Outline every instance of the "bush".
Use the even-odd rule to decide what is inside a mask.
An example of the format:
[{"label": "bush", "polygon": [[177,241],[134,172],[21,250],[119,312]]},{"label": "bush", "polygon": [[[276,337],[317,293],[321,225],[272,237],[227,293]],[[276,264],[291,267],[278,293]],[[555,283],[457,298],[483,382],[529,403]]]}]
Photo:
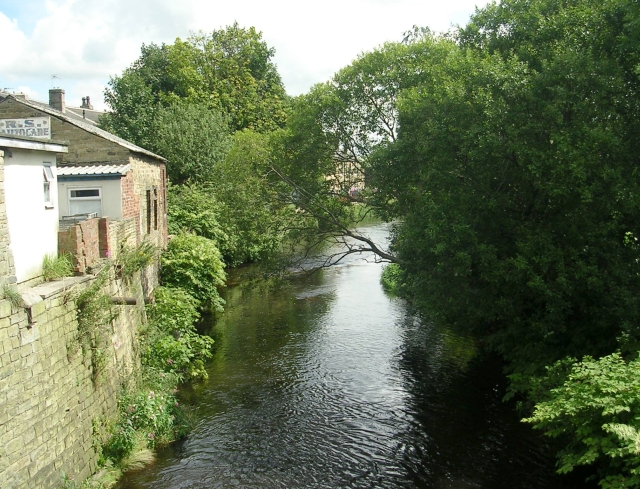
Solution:
[{"label": "bush", "polygon": [[159,445],[165,444],[178,438],[184,434],[185,428],[177,421],[184,418],[180,412],[180,406],[175,396],[178,379],[172,375],[148,369],[146,381],[140,389],[123,395],[118,401],[120,420],[112,429],[112,434],[102,449],[102,456],[118,463],[138,448],[153,448]]},{"label": "bush", "polygon": [[220,253],[214,242],[203,237],[190,234],[181,234],[176,236],[170,241],[166,251],[162,257],[162,282],[170,287],[181,288],[195,298],[199,303],[200,307],[221,311],[223,307],[224,301],[219,294],[217,288],[225,286],[226,275]]},{"label": "bush", "polygon": [[561,437],[568,442],[565,449],[559,453],[559,473],[570,473],[576,466],[597,464],[599,468],[600,484],[603,488],[640,487],[640,388],[640,358],[627,363],[618,352],[596,360],[587,356],[580,362],[569,359],[559,362],[548,370],[548,378],[553,379],[566,370],[569,363],[568,373],[562,385],[550,391],[545,401],[537,403],[532,417],[522,420],[533,424],[535,428],[544,430],[546,435],[553,437]]},{"label": "bush", "polygon": [[193,325],[200,317],[197,309],[198,301],[181,289],[158,287],[155,292],[155,303],[147,307],[149,326],[144,340],[143,359],[144,365],[166,372],[174,374],[181,380],[190,379],[207,378],[207,373],[204,367],[205,361],[212,356],[213,339],[207,336],[199,335]]},{"label": "bush", "polygon": [[380,281],[384,290],[392,294],[397,294],[399,291],[401,285],[402,273],[401,269],[399,265],[395,263],[389,263],[383,270]]}]

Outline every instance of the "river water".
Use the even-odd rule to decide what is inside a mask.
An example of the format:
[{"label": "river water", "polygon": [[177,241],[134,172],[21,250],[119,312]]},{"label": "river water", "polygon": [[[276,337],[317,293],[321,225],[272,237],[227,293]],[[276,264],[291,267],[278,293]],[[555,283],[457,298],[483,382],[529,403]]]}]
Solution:
[{"label": "river water", "polygon": [[[209,380],[184,390],[185,401],[192,406],[197,424],[188,438],[161,451],[157,463],[143,470],[129,473],[120,481],[119,489],[287,488],[420,488],[453,489],[482,488],[498,489],[579,487],[554,476],[553,461],[539,435],[518,421],[512,406],[501,402],[504,387],[498,361],[477,355],[472,341],[426,323],[401,300],[385,295],[379,283],[382,265],[351,257],[340,265],[309,276],[294,279],[286,288],[234,287],[227,291],[227,309],[213,329],[217,344],[216,356],[208,368]],[[379,242],[385,241],[386,227],[379,225],[364,230]]]}]

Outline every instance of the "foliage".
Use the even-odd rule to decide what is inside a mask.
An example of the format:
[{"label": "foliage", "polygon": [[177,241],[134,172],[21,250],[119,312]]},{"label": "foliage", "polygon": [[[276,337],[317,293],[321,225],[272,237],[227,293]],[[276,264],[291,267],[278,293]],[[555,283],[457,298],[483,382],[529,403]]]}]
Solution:
[{"label": "foliage", "polygon": [[282,202],[281,195],[286,190],[281,182],[274,182],[270,174],[271,141],[269,137],[246,129],[233,135],[231,148],[226,157],[211,171],[217,176],[208,183],[173,186],[169,188],[169,228],[171,233],[189,232],[214,240],[227,265],[233,266],[245,262],[263,260],[277,253],[290,230],[300,225],[301,216],[286,202]]},{"label": "foliage", "polygon": [[[357,210],[352,204],[356,202],[364,203],[379,216],[389,217],[388,205],[394,198],[387,193],[378,195],[380,188],[372,184],[371,156],[377,149],[385,147],[396,140],[398,132],[397,98],[402,91],[416,85],[424,70],[423,63],[443,64],[455,46],[451,41],[435,38],[425,32],[413,42],[401,43],[388,43],[375,51],[362,55],[351,65],[340,71],[329,82],[314,86],[310,93],[294,100],[286,129],[281,135],[275,165],[278,176],[289,183],[292,203],[305,215],[317,222],[315,228],[308,225],[305,240],[310,243],[321,242],[325,236],[348,235],[361,243],[349,251],[373,251],[386,261],[397,261],[397,257],[365,240],[359,235],[350,231],[356,218]],[[388,187],[387,181],[378,181],[381,187]]]},{"label": "foliage", "polygon": [[287,103],[285,91],[275,65],[272,60],[275,51],[262,40],[262,35],[253,28],[245,29],[235,24],[209,34],[201,33],[192,34],[185,42],[178,38],[173,44],[160,46],[152,44],[142,46],[141,55],[122,75],[111,78],[108,88],[105,92],[105,101],[112,111],[100,121],[102,127],[145,148],[154,149],[154,144],[159,142],[155,133],[155,122],[161,107],[168,107],[180,101],[219,113],[228,118],[231,131],[249,128],[262,132],[267,132],[282,126],[286,117]]},{"label": "foliage", "polygon": [[196,330],[194,324],[200,317],[197,311],[198,302],[183,290],[159,287],[155,291],[155,302],[147,308],[150,323],[145,336],[142,356],[143,364],[158,370],[175,374],[180,380],[207,379],[207,373],[204,367],[205,361],[212,357],[213,338],[201,335]]},{"label": "foliage", "polygon": [[72,276],[74,272],[74,267],[71,258],[68,254],[57,255],[59,256],[49,255],[45,255],[43,259],[42,268],[43,277],[45,281],[49,281],[64,277]]},{"label": "foliage", "polygon": [[189,184],[187,185],[171,185],[168,190],[168,226],[170,234],[191,233],[215,241],[221,249],[226,248],[225,244],[229,238],[222,230],[217,218],[221,213],[221,206],[211,186]]},{"label": "foliage", "polygon": [[155,120],[155,133],[149,147],[168,160],[167,167],[167,174],[172,183],[179,184],[187,182],[198,183],[215,181],[219,177],[216,170],[225,157],[231,144],[228,134],[229,130],[226,120],[217,112],[207,108],[206,106],[176,102],[169,106],[158,109]]},{"label": "foliage", "polygon": [[[560,437],[567,440],[566,446],[559,454],[559,473],[571,472],[576,466],[598,464],[600,484],[603,488],[640,487],[640,388],[640,358],[626,363],[618,352],[596,360],[586,356],[580,363],[574,360],[563,383],[549,392],[546,400],[538,403],[532,416],[524,420],[551,437]],[[566,370],[566,361],[549,369],[549,376],[555,376],[557,369]]]},{"label": "foliage", "polygon": [[25,307],[25,303],[20,293],[18,292],[17,287],[8,284],[4,284],[2,290],[3,298],[9,301],[11,305],[12,311],[18,310]]},{"label": "foliage", "polygon": [[181,422],[183,416],[180,412],[180,406],[175,396],[176,390],[177,378],[170,374],[158,373],[146,368],[147,376],[144,383],[139,388],[120,396],[118,402],[120,419],[117,424],[113,426],[111,435],[102,448],[102,456],[116,463],[120,462],[135,449],[144,447],[153,448],[167,443],[183,436],[186,428]]},{"label": "foliage", "polygon": [[105,327],[117,318],[120,311],[114,307],[107,286],[111,267],[105,267],[98,274],[91,284],[76,295],[75,300],[78,325],[77,341],[81,347],[84,355],[90,357],[92,368],[92,374],[94,383],[98,382],[106,364],[104,353],[107,345],[108,337]]},{"label": "foliage", "polygon": [[[637,124],[634,108],[620,101],[632,99],[637,79],[611,51],[616,49],[616,33],[626,31],[614,3],[582,2],[577,10],[561,2],[512,2],[501,3],[500,11],[509,11],[513,22],[494,26],[488,20],[479,27],[511,42],[507,51],[487,53],[482,47],[452,50],[446,63],[423,63],[420,84],[402,94],[399,104],[400,130],[396,141],[372,157],[371,184],[380,190],[375,196],[387,205],[387,216],[402,218],[393,244],[408,274],[408,289],[435,318],[478,331],[509,361],[511,370],[528,376],[564,356],[604,355],[620,346],[627,352],[634,350],[638,339],[639,289],[638,248],[628,245],[627,232],[637,237],[640,205],[637,171],[637,140],[628,131]],[[523,17],[528,20],[538,15],[539,29],[528,31],[523,39],[510,36]],[[560,11],[551,22],[543,22],[546,4],[551,3]],[[530,61],[513,55],[513,49],[528,49]],[[492,6],[474,19],[480,21],[492,12]],[[598,28],[583,30],[594,23]]]},{"label": "foliage", "polygon": [[403,273],[401,267],[396,263],[390,263],[383,269],[380,280],[382,285],[383,289],[389,293],[393,294],[397,294],[401,291]]},{"label": "foliage", "polygon": [[183,289],[197,300],[202,307],[209,308],[213,310],[221,310],[224,303],[218,292],[218,287],[224,287],[226,275],[220,253],[214,242],[203,237],[190,234],[179,234],[170,240],[166,251],[162,256],[162,282],[167,286]]},{"label": "foliage", "polygon": [[126,246],[122,247],[113,263],[120,276],[124,278],[130,278],[135,273],[144,269],[150,265],[157,256],[157,248],[151,243],[147,241],[143,241],[132,249]]}]

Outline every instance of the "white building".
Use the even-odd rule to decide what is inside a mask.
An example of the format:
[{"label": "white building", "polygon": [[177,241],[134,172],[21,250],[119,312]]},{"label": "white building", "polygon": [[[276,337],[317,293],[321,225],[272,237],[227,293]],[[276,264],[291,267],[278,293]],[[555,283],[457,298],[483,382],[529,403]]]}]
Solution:
[{"label": "white building", "polygon": [[39,277],[42,273],[42,263],[46,254],[56,256],[58,251],[58,192],[56,174],[56,153],[68,153],[68,148],[66,143],[19,136],[0,135],[0,150],[4,151],[4,175],[5,201],[11,250],[14,260],[17,283]]}]

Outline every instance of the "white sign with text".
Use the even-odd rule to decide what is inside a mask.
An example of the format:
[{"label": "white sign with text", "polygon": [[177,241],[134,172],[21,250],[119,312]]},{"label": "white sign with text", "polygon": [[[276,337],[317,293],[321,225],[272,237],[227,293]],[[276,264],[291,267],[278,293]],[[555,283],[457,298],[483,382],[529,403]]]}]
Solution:
[{"label": "white sign with text", "polygon": [[0,134],[32,137],[40,139],[51,139],[50,121],[50,117],[31,117],[33,118],[9,119],[0,119]]}]

